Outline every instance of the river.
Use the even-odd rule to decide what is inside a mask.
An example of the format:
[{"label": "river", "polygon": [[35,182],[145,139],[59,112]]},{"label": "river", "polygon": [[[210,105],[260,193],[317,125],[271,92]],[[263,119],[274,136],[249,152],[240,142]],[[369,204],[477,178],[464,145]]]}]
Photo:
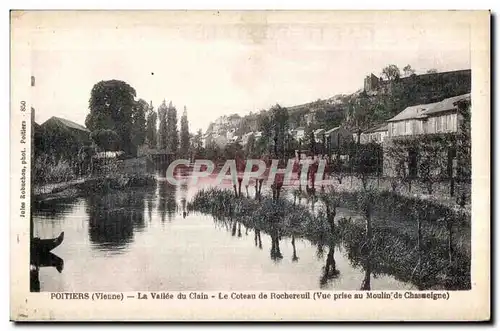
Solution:
[{"label": "river", "polygon": [[[169,290],[173,291],[194,290],[204,291],[255,290],[358,290],[362,289],[381,290],[403,290],[416,288],[411,284],[399,281],[388,275],[375,275],[359,266],[354,267],[342,246],[331,247],[314,244],[304,239],[281,237],[278,243],[278,252],[271,250],[272,242],[270,235],[262,232],[259,239],[253,229],[246,229],[241,223],[234,227],[214,220],[212,216],[186,211],[185,206],[199,188],[206,184],[210,185],[210,179],[205,180],[205,184],[173,186],[163,178],[159,178],[156,187],[113,193],[102,196],[90,195],[86,197],[48,202],[38,205],[33,211],[34,235],[42,238],[54,238],[64,231],[65,237],[63,243],[52,251],[64,261],[64,268],[42,267],[39,273],[40,291],[137,291]],[[324,272],[325,265],[332,262],[333,257],[334,271],[327,276]],[[338,216],[355,214],[347,210],[340,209]],[[249,187],[250,195],[254,194],[253,187]]]}]

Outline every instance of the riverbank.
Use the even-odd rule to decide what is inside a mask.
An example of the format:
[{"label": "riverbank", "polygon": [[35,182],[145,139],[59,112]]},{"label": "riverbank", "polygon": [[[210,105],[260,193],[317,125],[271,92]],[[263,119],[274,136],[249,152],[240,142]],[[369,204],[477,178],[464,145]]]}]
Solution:
[{"label": "riverbank", "polygon": [[59,199],[66,199],[75,198],[81,196],[110,192],[120,190],[142,187],[156,186],[156,179],[153,175],[147,174],[135,174],[111,174],[103,176],[92,176],[64,183],[50,184],[33,188],[33,197],[34,202],[38,202]]},{"label": "riverbank", "polygon": [[[256,199],[244,197],[235,197],[233,191],[214,188],[199,191],[188,205],[188,209],[212,215],[215,220],[228,223],[232,227],[237,221],[250,228],[267,233],[274,238],[289,237],[304,238],[319,246],[327,245],[331,247],[342,244],[353,264],[376,274],[389,274],[400,280],[412,283],[419,289],[443,288],[452,289],[470,289],[470,219],[467,214],[430,201],[402,196],[389,192],[373,192],[368,196],[361,192],[339,192],[319,193],[315,196],[320,203],[314,214],[309,207],[286,199],[274,200],[266,195]],[[359,212],[364,218],[350,219],[335,217],[335,210],[340,207],[345,207]]]}]

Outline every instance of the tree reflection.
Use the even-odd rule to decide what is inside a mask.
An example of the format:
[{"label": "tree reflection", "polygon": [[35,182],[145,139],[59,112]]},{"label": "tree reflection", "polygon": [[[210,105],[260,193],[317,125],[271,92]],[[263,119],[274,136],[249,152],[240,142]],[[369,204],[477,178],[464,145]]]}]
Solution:
[{"label": "tree reflection", "polygon": [[296,236],[292,235],[292,239],[291,241],[293,252],[292,258],[292,262],[297,262],[299,259],[297,255],[295,241],[295,237]]},{"label": "tree reflection", "polygon": [[282,259],[284,257],[281,253],[279,244],[280,238],[279,234],[278,229],[277,229],[273,227],[271,230],[271,235],[270,233],[271,239],[271,245],[270,256],[272,260],[276,262]]},{"label": "tree reflection", "polygon": [[329,281],[333,279],[337,279],[340,274],[340,272],[336,267],[336,263],[334,253],[335,255],[335,244],[332,240],[329,245],[329,252],[328,252],[326,260],[325,265],[323,268],[323,272],[320,279],[320,287],[323,288],[327,285]]},{"label": "tree reflection", "polygon": [[187,214],[188,216],[187,207],[187,196],[188,186],[187,182],[182,182],[182,183],[180,186],[181,204],[183,218],[186,218]]},{"label": "tree reflection", "polygon": [[258,249],[262,249],[262,242],[261,237],[260,230],[256,229],[254,229],[254,236],[255,246],[258,247],[260,248]]},{"label": "tree reflection", "polygon": [[86,211],[89,217],[89,236],[90,240],[97,248],[106,250],[119,251],[128,245],[133,239],[134,230],[140,230],[144,228],[144,217],[145,199],[146,191],[141,190],[130,192],[116,192],[104,195],[96,195],[88,196],[86,200]]},{"label": "tree reflection", "polygon": [[176,194],[176,186],[171,184],[167,181],[162,181],[158,183],[159,187],[159,196],[158,209],[160,213],[161,217],[161,221],[164,222],[167,215],[169,222],[173,219],[177,209]]}]

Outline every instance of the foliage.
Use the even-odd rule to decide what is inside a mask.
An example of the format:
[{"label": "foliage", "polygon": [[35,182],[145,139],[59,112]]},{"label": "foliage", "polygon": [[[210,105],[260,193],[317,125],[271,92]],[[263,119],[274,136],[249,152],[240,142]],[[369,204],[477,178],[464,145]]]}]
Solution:
[{"label": "foliage", "polygon": [[399,79],[401,75],[399,68],[396,65],[392,64],[391,64],[386,67],[382,69],[382,75],[385,76],[386,79],[391,81]]},{"label": "foliage", "polygon": [[228,160],[232,160],[240,158],[243,158],[244,154],[242,146],[238,143],[234,142],[236,143],[231,143],[226,145],[223,152],[224,159]]},{"label": "foliage", "polygon": [[403,68],[403,73],[404,77],[408,77],[415,74],[415,71],[409,64]]},{"label": "foliage", "polygon": [[87,127],[92,131],[103,129],[113,130],[118,134],[119,138],[120,149],[124,150],[128,154],[133,154],[134,147],[131,136],[133,124],[133,120],[132,116],[135,105],[135,99],[136,93],[135,89],[125,82],[117,80],[110,80],[106,81],[101,81],[93,86],[89,103],[90,112],[87,116],[85,123]]},{"label": "foliage", "polygon": [[148,110],[147,116],[146,135],[146,141],[149,147],[153,149],[158,147],[157,146],[157,114],[154,110],[152,104],[151,104]]},{"label": "foliage", "polygon": [[372,125],[373,119],[372,105],[370,105],[370,101],[369,96],[363,91],[360,95],[349,99],[347,105],[346,122],[347,126],[351,128],[357,135],[357,143],[359,143],[361,133]]},{"label": "foliage", "polygon": [[146,115],[149,109],[149,106],[145,100],[139,99],[135,104],[132,114],[132,125],[131,138],[133,145],[136,148],[144,144],[146,139]]},{"label": "foliage", "polygon": [[247,142],[245,146],[245,154],[247,158],[252,158],[257,157],[256,148],[256,142],[255,135],[253,134],[251,134],[248,138]]},{"label": "foliage", "polygon": [[158,133],[158,148],[163,150],[167,149],[167,113],[168,109],[164,100],[158,109],[159,126]]},{"label": "foliage", "polygon": [[192,154],[195,159],[204,157],[204,151],[202,139],[203,135],[201,129],[199,129],[196,134],[197,135],[194,135],[191,141],[191,146]]},{"label": "foliage", "polygon": [[186,107],[184,107],[184,111],[182,116],[181,119],[180,142],[180,152],[182,157],[186,157],[188,155],[189,151],[190,142],[189,129],[189,125],[187,115],[187,111]]},{"label": "foliage", "polygon": [[287,109],[282,107],[278,103],[270,109],[271,119],[271,125],[273,141],[274,151],[274,157],[284,156],[285,152],[285,138],[288,131],[288,113]]},{"label": "foliage", "polygon": [[99,129],[92,132],[90,136],[92,140],[98,147],[104,151],[117,151],[119,148],[119,144],[120,138],[116,132],[112,130],[106,129]]},{"label": "foliage", "polygon": [[170,101],[167,111],[166,136],[166,147],[168,152],[172,153],[177,154],[179,146],[179,132],[177,128],[177,112],[176,108],[172,104]]},{"label": "foliage", "polygon": [[35,183],[56,183],[65,182],[76,178],[75,167],[71,165],[68,160],[61,159],[57,160],[53,157],[47,154],[41,154],[36,157],[33,163],[33,179]]}]

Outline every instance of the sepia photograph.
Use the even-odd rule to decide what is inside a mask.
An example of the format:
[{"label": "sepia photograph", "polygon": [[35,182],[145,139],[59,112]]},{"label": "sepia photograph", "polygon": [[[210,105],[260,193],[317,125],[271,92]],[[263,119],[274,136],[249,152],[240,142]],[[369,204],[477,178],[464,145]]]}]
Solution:
[{"label": "sepia photograph", "polygon": [[[489,185],[489,173],[478,173],[473,156],[481,140],[472,140],[474,121],[480,117],[489,118],[488,92],[476,93],[478,85],[489,87],[489,61],[479,65],[474,56],[474,22],[489,22],[488,12],[354,12],[214,11],[101,12],[97,11],[11,11],[12,42],[29,40],[25,81],[19,82],[30,96],[26,101],[12,100],[15,113],[23,117],[20,126],[12,131],[24,151],[13,151],[19,169],[21,193],[16,209],[27,231],[23,242],[29,254],[29,293],[46,293],[51,300],[95,298],[166,299],[179,292],[188,299],[213,301],[217,299],[256,300],[263,290],[276,300],[314,299],[341,291],[373,300],[397,297],[422,305],[424,300],[452,300],[453,293],[470,292],[476,285],[473,273],[489,273],[489,265],[474,265],[474,243],[489,238],[489,218],[475,219],[472,204]],[[472,236],[478,223],[487,231],[480,239]],[[489,33],[482,40],[489,55]],[[19,273],[28,276],[28,263]]]}]

